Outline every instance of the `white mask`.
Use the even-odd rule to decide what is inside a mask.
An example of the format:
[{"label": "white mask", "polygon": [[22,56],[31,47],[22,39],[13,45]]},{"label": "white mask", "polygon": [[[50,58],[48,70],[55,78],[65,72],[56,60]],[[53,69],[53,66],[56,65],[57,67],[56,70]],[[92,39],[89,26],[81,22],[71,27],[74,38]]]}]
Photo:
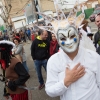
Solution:
[{"label": "white mask", "polygon": [[63,29],[58,29],[57,35],[57,39],[59,44],[64,51],[70,53],[74,52],[78,47],[79,45],[79,37],[78,32],[74,26],[70,26],[68,27],[67,27]]}]

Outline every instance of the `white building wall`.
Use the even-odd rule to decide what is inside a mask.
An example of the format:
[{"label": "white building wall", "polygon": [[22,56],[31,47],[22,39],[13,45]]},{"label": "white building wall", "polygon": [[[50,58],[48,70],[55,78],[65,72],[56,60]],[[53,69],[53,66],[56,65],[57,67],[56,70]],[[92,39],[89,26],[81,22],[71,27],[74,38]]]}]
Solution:
[{"label": "white building wall", "polygon": [[92,8],[94,8],[97,3],[98,5],[98,1],[97,1],[93,3],[92,4]]},{"label": "white building wall", "polygon": [[24,26],[26,26],[26,24],[25,20],[21,20],[21,21],[14,22],[15,29],[20,28]]}]

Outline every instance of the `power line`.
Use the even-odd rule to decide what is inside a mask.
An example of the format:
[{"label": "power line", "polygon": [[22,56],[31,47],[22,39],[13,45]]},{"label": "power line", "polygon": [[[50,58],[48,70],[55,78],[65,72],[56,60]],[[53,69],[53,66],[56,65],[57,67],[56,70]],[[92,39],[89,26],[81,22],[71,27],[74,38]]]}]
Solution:
[{"label": "power line", "polygon": [[11,15],[20,13],[27,5],[31,0],[28,0],[26,4],[18,11],[15,13],[9,15]]},{"label": "power line", "polygon": [[16,14],[20,13],[26,6],[31,0],[28,0],[26,4],[22,7],[23,8],[19,10]]}]

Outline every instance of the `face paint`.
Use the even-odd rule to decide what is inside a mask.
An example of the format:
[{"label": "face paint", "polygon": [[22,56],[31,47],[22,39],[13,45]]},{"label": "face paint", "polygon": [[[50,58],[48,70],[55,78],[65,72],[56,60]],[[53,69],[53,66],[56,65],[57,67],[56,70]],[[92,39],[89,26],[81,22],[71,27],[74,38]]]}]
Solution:
[{"label": "face paint", "polygon": [[74,38],[74,42],[77,42],[77,38]]},{"label": "face paint", "polygon": [[64,45],[65,45],[65,42],[63,40],[61,44]]},{"label": "face paint", "polygon": [[79,38],[78,31],[74,28],[76,27],[70,26],[64,29],[59,29],[57,33],[57,39],[59,44],[64,51],[69,53],[73,52],[78,48],[79,42]]}]

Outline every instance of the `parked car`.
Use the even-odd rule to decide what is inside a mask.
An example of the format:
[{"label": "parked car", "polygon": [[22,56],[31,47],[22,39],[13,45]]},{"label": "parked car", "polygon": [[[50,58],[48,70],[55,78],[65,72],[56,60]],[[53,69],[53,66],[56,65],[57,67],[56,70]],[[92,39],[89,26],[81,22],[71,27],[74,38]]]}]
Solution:
[{"label": "parked car", "polygon": [[100,7],[99,7],[97,8],[96,8],[92,14],[92,16],[91,14],[89,18],[91,22],[94,22],[95,20],[95,16],[100,13]]}]

